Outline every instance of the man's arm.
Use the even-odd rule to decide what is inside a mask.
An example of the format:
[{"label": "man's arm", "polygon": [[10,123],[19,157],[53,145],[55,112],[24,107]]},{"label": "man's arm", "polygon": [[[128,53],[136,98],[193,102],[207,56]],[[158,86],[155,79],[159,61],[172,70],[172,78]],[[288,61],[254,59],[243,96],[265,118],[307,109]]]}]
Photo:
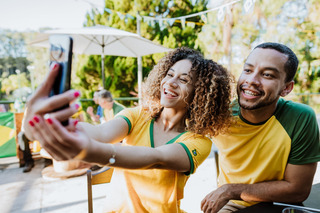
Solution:
[{"label": "man's arm", "polygon": [[99,119],[101,117],[99,115],[95,115],[93,112],[93,108],[91,106],[87,108],[87,112],[90,116],[92,120],[93,121],[97,123],[99,123]]},{"label": "man's arm", "polygon": [[258,201],[263,202],[280,202],[295,203],[304,201],[308,196],[310,192],[312,185],[314,175],[317,167],[317,163],[309,163],[311,164],[298,165],[288,164],[285,173],[284,180],[276,181],[270,181],[262,182],[254,184],[226,184],[220,187],[216,190],[210,193],[202,200],[201,205],[201,209],[205,212],[216,212],[219,210],[230,200]]}]

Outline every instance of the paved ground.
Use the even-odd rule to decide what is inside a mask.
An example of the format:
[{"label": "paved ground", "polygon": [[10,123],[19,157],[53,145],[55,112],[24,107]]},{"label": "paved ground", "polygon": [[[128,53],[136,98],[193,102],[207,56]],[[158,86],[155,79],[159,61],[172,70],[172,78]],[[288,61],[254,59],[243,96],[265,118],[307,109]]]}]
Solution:
[{"label": "paved ground", "polygon": [[[42,178],[41,172],[44,167],[44,159],[36,160],[35,166],[31,172],[27,173],[23,173],[19,165],[16,157],[11,157],[7,158],[0,158],[0,213],[28,213],[49,212],[53,213],[76,212],[78,213],[87,212],[87,190],[86,175],[62,180],[47,180]],[[197,173],[190,177],[186,190],[186,196],[181,206],[188,212],[200,212],[200,202],[203,197],[213,189],[216,188],[216,182],[215,163],[214,158],[210,156],[198,169]],[[103,203],[104,193],[108,188],[108,184],[93,186],[94,208],[95,212],[101,212]]]},{"label": "paved ground", "polygon": [[[78,177],[61,180],[46,180],[42,178],[41,173],[44,166],[44,159],[36,160],[36,164],[33,170],[29,173],[22,173],[22,168],[19,167],[16,157],[0,158],[0,213],[37,213],[41,212],[60,213],[71,213],[76,212],[78,213],[87,212],[87,188],[85,175]],[[197,173],[191,176],[187,184],[185,193],[186,195],[182,203],[182,208],[190,213],[195,213],[200,212],[200,202],[204,196],[212,190],[216,188],[216,182],[215,163],[214,159],[211,155],[198,169]],[[108,188],[108,184],[99,185],[93,186],[94,204],[94,208],[95,212],[101,212],[103,203],[104,193]],[[318,168],[314,182],[315,186],[312,192],[313,196],[319,196],[315,201],[307,201],[308,207],[320,208],[319,204],[320,198],[320,164]]]}]

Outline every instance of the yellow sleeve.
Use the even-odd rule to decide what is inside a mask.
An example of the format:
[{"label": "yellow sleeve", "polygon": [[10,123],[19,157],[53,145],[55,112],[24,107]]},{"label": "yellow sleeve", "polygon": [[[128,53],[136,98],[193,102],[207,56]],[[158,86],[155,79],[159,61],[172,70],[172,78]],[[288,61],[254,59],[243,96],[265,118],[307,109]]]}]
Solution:
[{"label": "yellow sleeve", "polygon": [[128,108],[124,109],[118,113],[115,117],[121,117],[127,121],[129,127],[128,131],[128,135],[131,132],[132,128],[135,124],[140,114],[141,109],[140,107],[137,107],[133,108]]},{"label": "yellow sleeve", "polygon": [[187,153],[190,161],[190,166],[191,164],[190,171],[186,175],[193,174],[196,170],[201,164],[209,155],[211,150],[212,145],[212,141],[208,138],[207,137],[192,133],[187,134],[189,135],[185,134],[186,136],[179,139],[178,143],[181,144]]}]

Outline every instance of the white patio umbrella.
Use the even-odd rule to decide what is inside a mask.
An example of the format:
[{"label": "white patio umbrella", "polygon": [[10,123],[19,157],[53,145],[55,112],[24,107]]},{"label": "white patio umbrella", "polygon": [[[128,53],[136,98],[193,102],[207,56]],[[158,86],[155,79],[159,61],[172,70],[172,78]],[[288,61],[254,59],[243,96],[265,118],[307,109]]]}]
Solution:
[{"label": "white patio umbrella", "polygon": [[151,41],[142,37],[137,34],[113,28],[100,25],[98,26],[78,28],[61,29],[45,31],[43,35],[30,43],[30,45],[49,48],[49,35],[54,34],[65,34],[70,35],[73,39],[73,52],[78,54],[101,55],[102,59],[101,63],[102,67],[102,77],[103,87],[105,88],[104,56],[107,55],[133,57],[138,57],[138,87],[139,97],[141,97],[142,69],[141,56],[170,51],[171,49],[162,46],[154,43]]}]

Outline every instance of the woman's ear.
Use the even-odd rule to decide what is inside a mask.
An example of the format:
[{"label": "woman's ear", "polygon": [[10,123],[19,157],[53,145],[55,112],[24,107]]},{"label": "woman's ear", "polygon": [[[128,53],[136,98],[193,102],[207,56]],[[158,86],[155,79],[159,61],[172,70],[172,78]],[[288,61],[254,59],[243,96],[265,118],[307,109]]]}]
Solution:
[{"label": "woman's ear", "polygon": [[293,89],[294,83],[293,79],[292,81],[291,81],[287,83],[286,82],[286,87],[284,88],[280,94],[283,98],[284,97],[290,93]]}]

